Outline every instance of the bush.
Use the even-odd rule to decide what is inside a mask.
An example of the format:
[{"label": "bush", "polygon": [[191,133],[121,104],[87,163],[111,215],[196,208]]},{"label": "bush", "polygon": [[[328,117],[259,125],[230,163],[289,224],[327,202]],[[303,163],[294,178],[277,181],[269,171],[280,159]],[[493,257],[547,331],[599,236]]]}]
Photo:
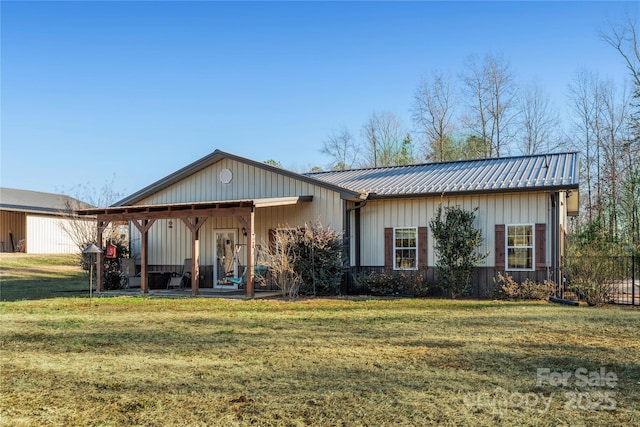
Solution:
[{"label": "bush", "polygon": [[395,295],[399,294],[419,297],[427,295],[429,287],[424,270],[412,271],[397,271],[383,270],[380,272],[362,272],[354,276],[354,281],[358,287],[366,289],[374,294],[385,295]]},{"label": "bush", "polygon": [[567,279],[567,289],[577,294],[579,298],[593,306],[605,304],[611,302],[612,298],[612,291],[611,278],[616,277],[615,265],[611,262],[609,257],[586,256],[584,257],[576,257],[566,258],[564,264],[564,272]]},{"label": "bush", "polygon": [[124,287],[121,281],[120,260],[122,258],[127,258],[129,255],[128,247],[123,242],[117,241],[110,242],[116,246],[116,258],[110,259],[103,255],[103,261],[104,271],[103,269],[104,286],[106,290],[116,290],[121,289]]},{"label": "bush", "polygon": [[343,271],[343,251],[342,234],[324,227],[318,223],[313,226],[298,227],[293,233],[291,244],[293,245],[292,250],[295,255],[292,267],[301,275],[300,292],[305,294],[318,295],[329,295],[338,293]]},{"label": "bush", "polygon": [[475,228],[473,224],[475,220],[475,211],[467,211],[457,206],[449,206],[443,209],[441,204],[429,224],[434,238],[434,248],[437,255],[436,268],[438,284],[443,290],[449,292],[454,298],[463,294],[469,290],[473,271],[477,265],[485,259],[487,255],[478,254],[477,248],[482,244],[483,240],[481,231]]},{"label": "bush", "polygon": [[285,296],[295,297],[299,294],[318,295],[329,295],[338,294],[343,272],[344,247],[342,241],[342,235],[317,223],[313,226],[308,226],[283,229],[274,235],[276,240],[274,249],[263,245],[258,254],[261,264],[266,265],[273,271],[276,283]]},{"label": "bush", "polygon": [[524,282],[519,283],[514,280],[512,276],[508,275],[502,275],[499,271],[497,278],[493,279],[495,285],[494,292],[494,297],[500,299],[529,300],[548,300],[553,293],[555,288],[555,283],[551,281],[546,280],[542,283],[533,281],[527,278]]}]

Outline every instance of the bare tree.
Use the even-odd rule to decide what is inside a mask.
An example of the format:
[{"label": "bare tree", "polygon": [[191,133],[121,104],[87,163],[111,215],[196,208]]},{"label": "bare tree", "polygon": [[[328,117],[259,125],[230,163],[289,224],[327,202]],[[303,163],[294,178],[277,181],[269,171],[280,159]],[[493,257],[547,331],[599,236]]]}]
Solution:
[{"label": "bare tree", "polygon": [[640,50],[638,44],[638,36],[635,22],[629,17],[625,25],[619,27],[611,25],[608,32],[601,32],[601,38],[619,52],[623,59],[636,88],[640,87]]},{"label": "bare tree", "polygon": [[453,128],[452,124],[455,100],[455,88],[450,76],[440,71],[433,71],[430,77],[425,77],[415,93],[412,111],[412,118],[419,132],[425,139],[424,150],[428,159],[434,161],[452,160],[451,147]]},{"label": "bare tree", "polygon": [[[473,55],[466,58],[465,65],[466,71],[461,77],[463,84],[463,90],[466,97],[470,112],[464,119],[466,125],[474,136],[478,137],[481,141],[493,141],[493,136],[488,107],[489,102],[488,83],[487,77],[477,56]],[[492,145],[488,144],[488,151],[484,152],[484,157],[492,157],[493,154]]]},{"label": "bare tree", "polygon": [[406,163],[404,156],[406,150],[403,151],[403,142],[406,137],[406,133],[403,129],[399,119],[395,114],[388,112],[382,113],[373,113],[363,127],[362,132],[364,140],[363,148],[364,154],[362,166],[374,167],[395,165]]},{"label": "bare tree", "polygon": [[499,157],[509,151],[509,144],[512,138],[512,128],[514,116],[513,107],[516,94],[516,87],[512,71],[501,55],[486,54],[482,62],[474,55],[468,57],[465,64],[466,70],[462,78],[470,109],[470,113],[467,117],[467,124],[474,135],[478,136],[482,140],[491,142],[490,149],[485,157]]},{"label": "bare tree", "polygon": [[[114,190],[114,183],[115,177],[112,177],[111,181],[105,181],[102,187],[97,190],[85,185],[80,184],[72,187],[71,191],[73,195],[63,201],[65,206],[64,213],[65,221],[61,223],[61,228],[72,240],[80,252],[90,243],[97,243],[97,229],[95,220],[91,220],[86,217],[81,217],[77,215],[77,210],[95,207],[107,207],[117,202],[122,196],[122,194]],[[128,230],[125,223],[112,222],[103,232],[103,239],[122,242],[128,239]]]},{"label": "bare tree", "polygon": [[583,69],[577,72],[572,83],[569,86],[569,96],[571,108],[574,114],[573,123],[573,130],[578,147],[583,154],[581,164],[583,177],[586,182],[587,199],[586,202],[587,208],[588,222],[593,222],[593,173],[596,162],[596,155],[595,139],[593,136],[593,127],[595,112],[593,96],[596,77],[591,73]]},{"label": "bare tree", "polygon": [[358,148],[352,135],[346,127],[339,130],[333,130],[323,143],[322,153],[327,155],[333,160],[330,166],[331,170],[342,170],[351,169],[357,159],[358,153]]},{"label": "bare tree", "polygon": [[[610,162],[617,161],[620,173],[616,174],[614,182],[607,180],[607,184],[616,192],[620,190],[620,202],[623,216],[621,229],[626,233],[624,237],[636,251],[640,251],[640,65],[640,49],[638,43],[637,21],[628,15],[626,21],[620,25],[611,24],[607,30],[601,33],[602,39],[619,53],[628,71],[633,87],[631,96],[623,94],[622,99],[616,100],[613,94],[612,81],[606,86],[610,89],[603,92],[603,118],[606,144],[605,157],[605,174],[609,177]],[[609,210],[609,216],[610,222],[616,221],[618,212]],[[620,133],[626,133],[621,138]],[[630,98],[625,102],[624,97]],[[608,226],[614,227],[615,223]]]},{"label": "bare tree", "polygon": [[512,109],[516,93],[516,88],[512,72],[509,66],[504,60],[502,56],[487,55],[485,58],[485,71],[488,75],[489,91],[491,101],[488,109],[492,124],[493,132],[493,148],[497,157],[509,150],[509,144],[512,137],[511,129],[511,125],[513,118]]},{"label": "bare tree", "polygon": [[599,84],[599,93],[602,103],[602,114],[603,140],[601,145],[603,154],[602,164],[603,176],[603,182],[606,187],[607,195],[606,213],[609,236],[615,241],[618,237],[619,207],[621,203],[622,185],[625,176],[629,171],[625,171],[624,162],[624,145],[628,139],[627,132],[629,97],[626,90],[618,91],[613,81],[609,80]]},{"label": "bare tree", "polygon": [[545,94],[537,81],[534,81],[524,88],[519,104],[519,113],[518,117],[519,133],[519,148],[521,153],[527,155],[538,154],[540,151],[551,152],[557,149],[560,145],[556,135],[556,131],[559,126],[558,116],[551,109],[548,96]]}]

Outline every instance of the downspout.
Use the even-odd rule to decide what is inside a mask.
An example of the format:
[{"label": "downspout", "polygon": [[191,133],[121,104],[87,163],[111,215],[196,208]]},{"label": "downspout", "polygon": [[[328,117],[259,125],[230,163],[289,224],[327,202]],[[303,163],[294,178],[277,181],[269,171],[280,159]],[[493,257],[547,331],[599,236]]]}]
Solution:
[{"label": "downspout", "polygon": [[360,253],[361,245],[360,238],[361,234],[360,211],[368,202],[369,194],[361,194],[360,199],[361,197],[362,202],[357,202],[353,208],[346,208],[346,201],[344,201],[344,213],[345,235],[343,240],[346,242],[346,265],[347,263],[346,273],[343,277],[343,279],[341,292],[348,294],[350,289],[351,277],[351,223],[350,212],[355,211],[355,248],[356,268],[361,267],[361,251]]},{"label": "downspout", "polygon": [[355,216],[354,220],[355,224],[354,249],[355,263],[355,267],[359,268],[361,265],[361,229],[360,210],[366,206],[369,200],[367,194],[365,199],[361,202],[356,203],[354,207],[345,209],[346,225],[346,234],[349,241],[349,245],[347,253],[349,267],[351,263],[350,254],[351,244],[351,229],[350,212],[355,210]]},{"label": "downspout", "polygon": [[555,191],[550,192],[551,204],[551,262],[552,276],[551,278],[558,286],[562,286],[560,275],[559,254],[559,223],[560,219],[559,198],[559,193]]}]

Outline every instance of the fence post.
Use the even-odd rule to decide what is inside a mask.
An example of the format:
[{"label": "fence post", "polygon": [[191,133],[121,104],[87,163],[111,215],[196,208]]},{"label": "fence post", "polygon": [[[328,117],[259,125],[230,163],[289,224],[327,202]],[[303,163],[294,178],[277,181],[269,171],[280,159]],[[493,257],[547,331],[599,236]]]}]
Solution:
[{"label": "fence post", "polygon": [[635,280],[636,274],[635,276],[636,270],[636,254],[632,255],[632,278],[632,306],[635,305],[636,285]]}]

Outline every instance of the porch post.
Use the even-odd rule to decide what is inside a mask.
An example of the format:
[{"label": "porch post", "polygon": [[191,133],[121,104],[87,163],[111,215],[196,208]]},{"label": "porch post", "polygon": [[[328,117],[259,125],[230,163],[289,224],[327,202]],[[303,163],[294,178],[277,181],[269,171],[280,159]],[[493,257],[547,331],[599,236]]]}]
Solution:
[{"label": "porch post", "polygon": [[249,217],[247,235],[247,260],[246,291],[246,296],[252,299],[255,295],[254,284],[254,261],[255,239],[255,234],[254,230],[255,224],[255,215],[254,210],[252,207]]},{"label": "porch post", "polygon": [[141,291],[144,293],[148,293],[149,289],[148,288],[148,231],[155,221],[155,219],[144,219],[140,222],[137,220],[133,220],[132,223],[134,224],[141,234]]},{"label": "porch post", "polygon": [[196,296],[199,295],[199,279],[200,275],[199,268],[200,244],[199,237],[199,228],[192,230],[192,257],[191,261],[192,263],[191,267],[192,275],[191,279],[192,295]]},{"label": "porch post", "polygon": [[191,230],[192,236],[192,247],[191,268],[192,274],[191,281],[192,295],[196,296],[199,295],[199,276],[200,278],[199,265],[200,246],[199,237],[199,230],[208,217],[195,217],[193,218],[181,218],[187,227]]},{"label": "porch post", "polygon": [[141,232],[141,291],[144,293],[148,293],[149,290],[148,285],[148,233],[146,229]]}]

